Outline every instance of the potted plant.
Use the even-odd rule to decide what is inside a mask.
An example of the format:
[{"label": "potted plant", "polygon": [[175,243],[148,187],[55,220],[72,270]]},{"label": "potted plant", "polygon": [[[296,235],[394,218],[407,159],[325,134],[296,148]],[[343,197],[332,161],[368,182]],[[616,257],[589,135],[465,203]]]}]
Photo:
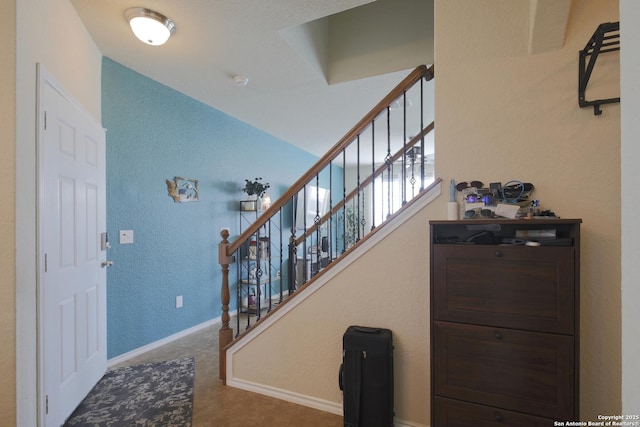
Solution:
[{"label": "potted plant", "polygon": [[245,184],[241,191],[245,192],[251,198],[253,195],[253,198],[245,201],[241,201],[240,205],[242,210],[246,211],[257,210],[257,199],[263,197],[266,191],[270,187],[270,183],[263,183],[261,177],[257,177],[253,180],[245,179]]}]

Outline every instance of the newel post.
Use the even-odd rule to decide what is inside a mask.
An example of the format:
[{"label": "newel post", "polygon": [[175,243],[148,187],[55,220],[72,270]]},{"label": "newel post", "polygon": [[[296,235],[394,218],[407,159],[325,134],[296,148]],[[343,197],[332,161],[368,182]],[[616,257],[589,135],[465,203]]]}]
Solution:
[{"label": "newel post", "polygon": [[219,333],[219,377],[226,386],[226,353],[225,348],[233,339],[233,330],[229,327],[230,322],[229,307],[230,300],[229,279],[229,264],[233,262],[233,257],[227,255],[228,238],[230,234],[228,229],[222,229],[220,233],[222,240],[218,247],[219,264],[221,265],[222,273],[221,300],[222,305],[221,326]]}]

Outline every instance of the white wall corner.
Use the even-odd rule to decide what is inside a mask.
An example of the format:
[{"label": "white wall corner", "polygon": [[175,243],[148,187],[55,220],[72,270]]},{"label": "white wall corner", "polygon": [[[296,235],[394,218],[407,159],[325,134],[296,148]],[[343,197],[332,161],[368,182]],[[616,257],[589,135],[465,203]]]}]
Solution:
[{"label": "white wall corner", "polygon": [[530,0],[529,31],[529,41],[528,46],[530,55],[549,51],[559,49],[563,47],[571,4],[571,0]]}]

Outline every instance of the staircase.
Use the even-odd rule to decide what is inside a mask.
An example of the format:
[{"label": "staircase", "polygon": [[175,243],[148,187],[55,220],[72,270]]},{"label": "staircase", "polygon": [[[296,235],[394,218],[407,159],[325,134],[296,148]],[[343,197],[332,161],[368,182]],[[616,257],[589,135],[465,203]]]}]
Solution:
[{"label": "staircase", "polygon": [[[222,269],[222,325],[219,332],[220,352],[220,379],[226,383],[226,351],[240,343],[268,318],[274,319],[307,293],[324,283],[360,251],[392,230],[398,219],[439,192],[440,180],[433,177],[433,152],[429,142],[435,123],[425,124],[432,88],[427,86],[433,78],[433,66],[416,68],[275,202],[247,227],[235,241],[229,242],[229,230],[222,230],[218,258]],[[230,314],[232,293],[237,312],[234,336]]]}]

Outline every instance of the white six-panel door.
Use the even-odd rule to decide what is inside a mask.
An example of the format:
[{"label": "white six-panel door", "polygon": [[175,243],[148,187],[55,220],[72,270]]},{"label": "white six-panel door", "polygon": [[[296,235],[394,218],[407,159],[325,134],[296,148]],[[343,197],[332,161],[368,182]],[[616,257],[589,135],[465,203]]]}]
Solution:
[{"label": "white six-panel door", "polygon": [[39,71],[39,110],[40,116],[39,133],[40,173],[39,179],[40,271],[39,313],[40,319],[40,377],[42,406],[41,415],[46,426],[60,426],[106,371],[106,269],[101,265],[106,259],[106,251],[101,248],[101,233],[106,231],[105,186],[105,133],[102,127],[60,88],[44,70]]}]

